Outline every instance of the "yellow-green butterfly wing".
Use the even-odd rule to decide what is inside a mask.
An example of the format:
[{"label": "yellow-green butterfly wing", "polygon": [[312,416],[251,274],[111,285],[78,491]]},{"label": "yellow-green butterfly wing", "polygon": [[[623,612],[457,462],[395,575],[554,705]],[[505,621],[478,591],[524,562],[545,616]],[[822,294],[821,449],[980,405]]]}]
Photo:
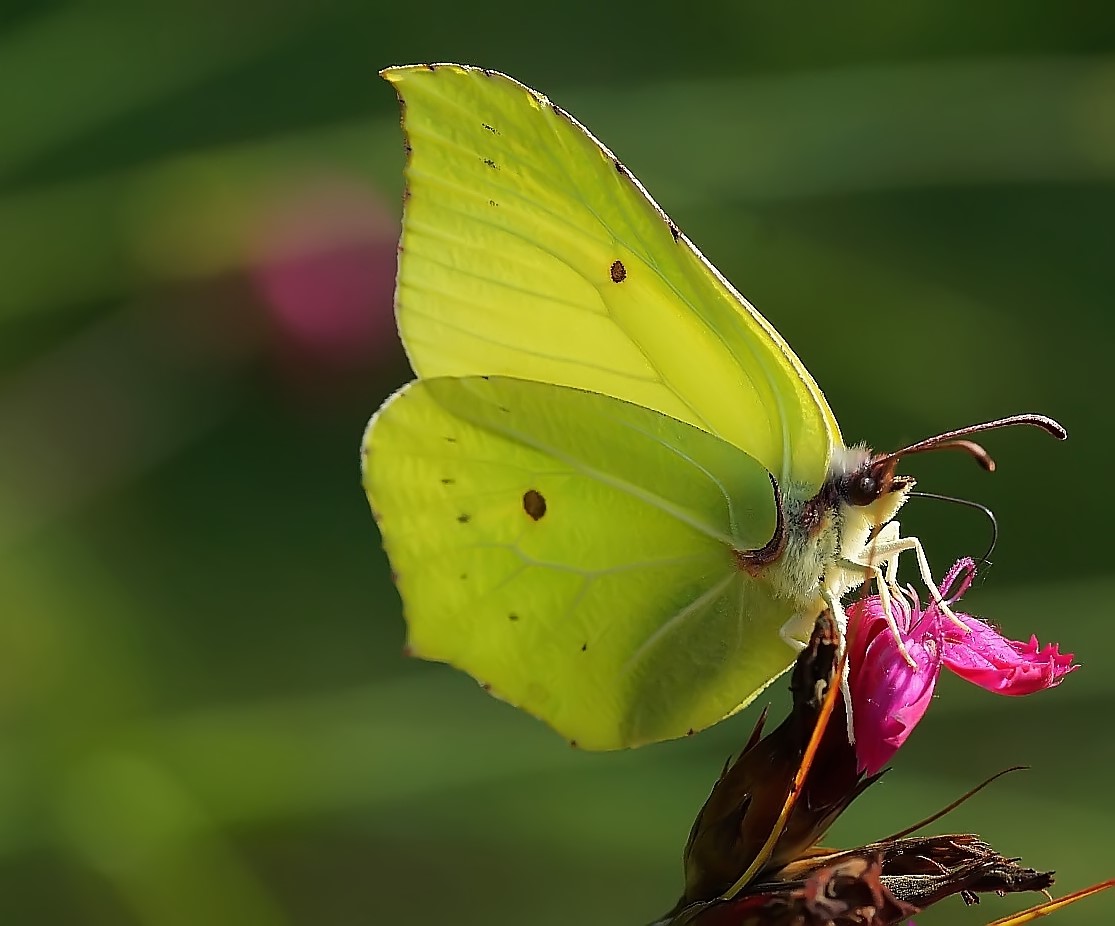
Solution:
[{"label": "yellow-green butterfly wing", "polygon": [[371,421],[365,440],[364,480],[404,600],[410,649],[417,655],[462,667],[497,695],[541,718],[583,748],[611,749],[675,737],[710,725],[750,700],[791,662],[794,653],[777,633],[794,608],[740,566],[733,551],[759,548],[775,534],[779,513],[769,473],[732,444],[691,425],[615,398],[549,384],[499,377],[418,379],[391,398]]},{"label": "yellow-green butterfly wing", "polygon": [[447,64],[391,68],[382,72],[401,96],[408,145],[407,188],[396,303],[400,333],[418,376],[505,375],[575,387],[617,397],[688,422],[746,451],[776,476],[785,490],[806,498],[822,485],[833,448],[842,446],[838,426],[817,385],[781,337],[697,251],[620,162],[571,116],[509,77],[480,69]]},{"label": "yellow-green butterfly wing", "polygon": [[[366,435],[365,485],[402,593],[413,652],[464,668],[495,693],[540,717],[585,748],[614,748],[674,737],[707,726],[746,703],[791,663],[793,653],[778,631],[816,606],[826,561],[802,536],[791,542],[794,562],[784,562],[781,496],[799,505],[820,490],[842,441],[834,417],[814,381],[778,334],[703,258],[616,158],[570,116],[533,91],[501,74],[453,64],[387,69],[403,104],[408,160],[396,308],[400,332],[419,380],[398,393],[374,418]],[[743,554],[775,544],[762,563]]]}]

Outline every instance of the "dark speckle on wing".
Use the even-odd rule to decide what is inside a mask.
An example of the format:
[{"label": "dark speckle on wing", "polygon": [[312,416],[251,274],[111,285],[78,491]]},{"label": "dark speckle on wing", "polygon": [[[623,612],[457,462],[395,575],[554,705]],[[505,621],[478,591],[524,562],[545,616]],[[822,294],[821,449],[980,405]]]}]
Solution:
[{"label": "dark speckle on wing", "polygon": [[526,491],[522,498],[522,506],[527,515],[535,521],[539,521],[546,513],[547,509],[547,503],[545,497],[537,490],[532,488]]}]

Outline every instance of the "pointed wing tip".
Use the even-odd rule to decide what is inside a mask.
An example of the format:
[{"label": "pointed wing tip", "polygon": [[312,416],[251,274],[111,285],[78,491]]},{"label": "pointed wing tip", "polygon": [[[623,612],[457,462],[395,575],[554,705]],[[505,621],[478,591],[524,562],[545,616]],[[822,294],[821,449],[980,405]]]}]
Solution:
[{"label": "pointed wing tip", "polygon": [[394,65],[383,68],[378,73],[381,78],[394,85],[402,83],[410,76],[417,72],[437,69],[438,66],[434,64],[407,64],[405,65]]},{"label": "pointed wing tip", "polygon": [[393,84],[404,81],[407,77],[419,73],[431,73],[437,71],[448,71],[463,74],[474,72],[481,72],[490,76],[499,73],[489,69],[451,62],[430,62],[399,65],[393,65],[382,68],[378,73],[381,78]]},{"label": "pointed wing tip", "polygon": [[511,82],[536,96],[542,96],[505,73],[495,69],[452,62],[432,62],[401,65],[393,65],[382,68],[378,73],[381,78],[396,86],[418,75],[447,72],[460,77],[468,77],[479,75]]},{"label": "pointed wing tip", "polygon": [[378,75],[386,81],[392,84],[396,84],[404,80],[408,72],[416,68],[421,67],[421,65],[392,65],[383,68],[378,71]]}]

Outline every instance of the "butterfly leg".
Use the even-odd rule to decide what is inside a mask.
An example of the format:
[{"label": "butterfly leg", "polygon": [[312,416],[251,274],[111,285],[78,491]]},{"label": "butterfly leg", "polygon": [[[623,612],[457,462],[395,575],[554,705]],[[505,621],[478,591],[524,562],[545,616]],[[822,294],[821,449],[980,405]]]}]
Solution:
[{"label": "butterfly leg", "polygon": [[[840,646],[839,655],[843,659],[846,653],[848,618],[838,597],[833,595],[826,590],[822,590],[822,597],[831,612],[840,632]],[[855,745],[854,720],[850,687],[850,663],[844,658],[843,670],[841,676],[841,692],[844,699],[848,741],[851,745]]]},{"label": "butterfly leg", "polygon": [[900,538],[900,522],[892,520],[878,531],[870,546],[871,554],[868,559],[878,565],[885,565],[884,577],[892,595],[897,594],[902,595],[902,591],[897,584],[897,571],[899,556],[898,552],[888,556],[879,556],[876,551],[882,545],[886,545]]},{"label": "butterfly leg", "polygon": [[[872,556],[873,562],[863,563],[848,559],[839,559],[837,565],[841,568],[852,573],[862,575],[865,580],[874,580],[877,587],[880,601],[886,621],[900,653],[906,663],[912,668],[916,668],[917,664],[906,648],[900,629],[894,616],[891,588],[887,577],[894,574],[889,560],[902,550],[894,550],[885,555]],[[887,566],[887,576],[877,564],[882,563]],[[879,551],[877,546],[873,553]]]},{"label": "butterfly leg", "polygon": [[796,653],[804,649],[808,644],[800,638],[801,615],[796,615],[789,619],[780,627],[779,632],[780,639]]},{"label": "butterfly leg", "polygon": [[965,631],[971,630],[953,612],[943,597],[934,579],[923,546],[917,537],[895,537],[877,543],[871,548],[871,559],[876,562],[887,562],[889,572],[891,563],[896,563],[899,553],[909,550],[914,551],[918,563],[920,576],[931,596],[943,614]]}]

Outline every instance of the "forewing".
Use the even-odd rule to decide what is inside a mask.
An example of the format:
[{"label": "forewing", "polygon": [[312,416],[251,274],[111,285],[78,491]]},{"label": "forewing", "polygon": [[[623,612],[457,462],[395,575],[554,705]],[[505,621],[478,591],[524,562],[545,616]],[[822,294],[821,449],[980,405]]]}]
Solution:
[{"label": "forewing", "polygon": [[778,513],[768,472],[726,441],[665,415],[605,396],[547,384],[497,377],[421,379],[406,386],[371,421],[365,440],[364,482],[404,601],[409,647],[417,655],[463,668],[494,693],[544,720],[582,747],[605,750],[674,737],[713,723],[748,701],[790,664],[794,655],[777,634],[790,608],[738,566],[732,551],[760,548],[775,532]]},{"label": "forewing", "polygon": [[401,94],[408,147],[407,188],[396,304],[401,335],[419,376],[507,375],[581,388],[628,400],[698,426],[748,452],[787,485],[811,495],[823,482],[832,448],[841,444],[839,430],[819,388],[781,337],[697,251],[619,161],[573,118],[540,95],[502,74],[453,64],[388,68],[383,74]]}]

